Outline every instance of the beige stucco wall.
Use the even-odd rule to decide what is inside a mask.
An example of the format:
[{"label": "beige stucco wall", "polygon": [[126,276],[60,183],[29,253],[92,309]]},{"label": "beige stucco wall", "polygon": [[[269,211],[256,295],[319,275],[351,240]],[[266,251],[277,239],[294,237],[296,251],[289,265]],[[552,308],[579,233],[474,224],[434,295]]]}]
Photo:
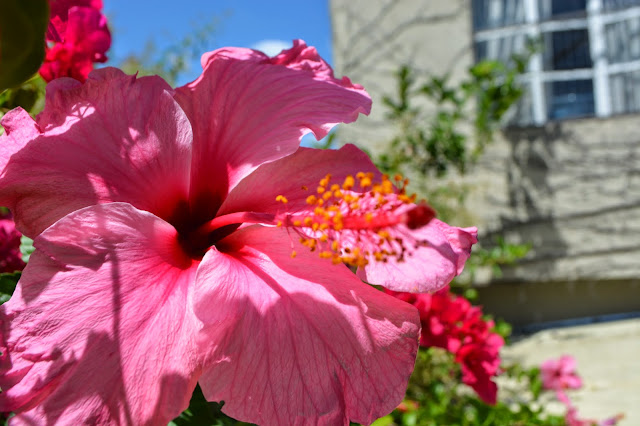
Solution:
[{"label": "beige stucco wall", "polygon": [[[504,129],[465,181],[474,188],[468,201],[473,221],[479,227],[485,242],[490,242],[493,235],[503,235],[513,242],[532,242],[533,248],[529,255],[514,268],[507,268],[503,277],[481,292],[483,302],[498,313],[522,323],[619,312],[640,311],[640,179],[640,117],[635,114],[604,119],[583,119],[549,123],[543,127]],[[333,23],[334,61],[337,73],[365,86],[373,98],[372,115],[340,129],[339,134],[341,142],[355,142],[374,150],[382,147],[392,134],[384,116],[381,100],[384,95],[393,94],[395,83],[393,73],[402,64],[407,64],[417,71],[426,71],[436,74],[450,72],[453,81],[462,77],[473,60],[469,1],[453,0],[330,0]],[[538,294],[557,299],[555,305],[545,312],[545,299]],[[598,287],[597,297],[586,285]],[[540,283],[539,292],[531,284]],[[539,305],[527,310],[528,303]]]}]

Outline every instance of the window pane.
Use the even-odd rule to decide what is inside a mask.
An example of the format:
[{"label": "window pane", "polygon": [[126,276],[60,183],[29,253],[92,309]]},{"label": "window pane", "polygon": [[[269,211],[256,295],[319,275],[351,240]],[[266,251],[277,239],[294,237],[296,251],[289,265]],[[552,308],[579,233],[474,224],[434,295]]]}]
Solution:
[{"label": "window pane", "polygon": [[584,17],[586,16],[586,6],[587,0],[542,0],[538,2],[539,6],[539,14],[541,20],[560,19],[570,19]]},{"label": "window pane", "polygon": [[588,31],[584,29],[579,30],[559,31],[545,34],[545,49],[544,54],[546,70],[566,70],[584,68],[590,68],[592,64],[590,52]]},{"label": "window pane", "polygon": [[610,63],[628,62],[633,60],[640,59],[640,19],[636,18],[606,25],[605,30],[606,48],[607,58]]},{"label": "window pane", "polygon": [[579,80],[557,81],[546,84],[546,88],[549,119],[560,119],[594,115],[594,107],[593,84],[591,79],[587,80]]},{"label": "window pane", "polygon": [[609,76],[612,112],[614,114],[620,114],[640,111],[640,70],[634,72],[617,74]]},{"label": "window pane", "polygon": [[473,23],[475,31],[508,26],[525,22],[523,0],[472,0],[473,10]]},{"label": "window pane", "polygon": [[635,6],[640,6],[640,0],[603,0],[603,7],[605,11],[610,11],[615,10],[622,9]]}]

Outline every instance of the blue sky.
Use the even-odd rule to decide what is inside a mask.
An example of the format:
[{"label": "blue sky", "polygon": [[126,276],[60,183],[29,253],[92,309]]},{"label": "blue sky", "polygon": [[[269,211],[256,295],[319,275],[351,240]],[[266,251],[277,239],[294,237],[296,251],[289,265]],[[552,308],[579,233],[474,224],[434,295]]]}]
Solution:
[{"label": "blue sky", "polygon": [[[264,41],[285,41],[290,44],[293,38],[303,38],[309,45],[314,45],[325,59],[331,63],[331,32],[327,0],[288,1],[280,0],[184,0],[180,2],[161,0],[151,2],[138,0],[103,0],[106,15],[109,19],[113,37],[113,43],[110,52],[111,63],[115,65],[130,53],[141,53],[149,40],[153,40],[159,50],[180,40],[186,35],[190,34],[207,23],[217,19],[219,23],[212,35],[212,42],[208,50],[224,46],[256,47],[274,45]],[[193,79],[199,74],[200,66],[197,62],[180,83],[184,83]]]}]

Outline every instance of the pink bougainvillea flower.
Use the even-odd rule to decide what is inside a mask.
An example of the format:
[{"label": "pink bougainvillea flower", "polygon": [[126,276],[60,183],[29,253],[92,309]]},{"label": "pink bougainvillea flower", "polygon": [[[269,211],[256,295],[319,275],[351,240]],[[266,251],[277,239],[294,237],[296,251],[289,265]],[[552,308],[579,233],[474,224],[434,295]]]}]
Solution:
[{"label": "pink bougainvillea flower", "polygon": [[52,0],[50,24],[47,33],[49,44],[46,49],[45,58],[39,72],[47,82],[60,77],[70,77],[80,81],[85,81],[92,69],[95,62],[104,62],[108,59],[105,54],[111,44],[111,37],[105,16],[101,12],[102,4],[101,0]]},{"label": "pink bougainvillea flower", "polygon": [[617,425],[620,421],[624,419],[624,414],[618,414],[614,416],[607,418],[603,420],[585,419],[578,416],[578,411],[576,407],[568,403],[567,408],[567,412],[565,416],[565,421],[568,426],[612,426]]},{"label": "pink bougainvillea flower", "polygon": [[577,389],[582,388],[582,381],[576,371],[576,361],[571,355],[564,355],[557,359],[550,359],[546,361],[541,365],[540,372],[543,385],[544,388],[550,390]]},{"label": "pink bougainvillea flower", "polygon": [[0,211],[0,273],[20,271],[24,268],[25,264],[22,260],[20,249],[20,240],[21,234],[16,230],[15,225],[10,214],[2,214]]},{"label": "pink bougainvillea flower", "polygon": [[544,362],[541,366],[540,372],[544,389],[555,391],[557,399],[566,406],[567,410],[565,417],[565,421],[568,426],[609,426],[616,425],[625,415],[619,414],[614,416],[600,421],[592,419],[586,419],[578,417],[578,411],[571,401],[570,397],[565,391],[568,389],[580,389],[582,386],[582,380],[578,375],[576,371],[576,361],[571,355],[564,355],[557,359],[550,359]]},{"label": "pink bougainvillea flower", "polygon": [[[0,411],[16,411],[15,424],[165,424],[186,408],[197,382],[209,401],[225,401],[223,412],[241,420],[264,424],[348,424],[349,419],[366,424],[391,411],[402,399],[417,351],[419,319],[415,308],[363,283],[344,263],[358,266],[370,281],[393,288],[438,289],[459,272],[475,239],[475,229],[458,230],[436,221],[427,205],[413,203],[402,188],[380,175],[364,153],[350,145],[336,151],[299,148],[300,138],[310,130],[321,139],[335,123],[355,121],[359,113],[369,113],[370,99],[363,89],[344,78],[338,80],[314,49],[297,40],[292,48],[273,58],[249,49],[225,48],[202,56],[203,74],[195,81],[173,91],[160,77],[137,78],[109,68],[93,71],[85,83],[63,78],[48,84],[45,110],[34,121],[21,109],[7,113],[2,122],[6,131],[0,141],[0,202],[12,209],[19,229],[34,240],[35,249],[11,300],[0,308],[2,342]],[[391,262],[386,276],[383,269],[369,271],[383,260]]]}]

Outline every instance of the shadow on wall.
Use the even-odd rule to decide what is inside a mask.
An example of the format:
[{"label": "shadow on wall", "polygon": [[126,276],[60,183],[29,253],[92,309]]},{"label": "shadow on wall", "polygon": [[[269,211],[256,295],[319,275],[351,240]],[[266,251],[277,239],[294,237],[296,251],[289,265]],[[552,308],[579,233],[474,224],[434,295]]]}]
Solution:
[{"label": "shadow on wall", "polygon": [[555,195],[551,178],[562,166],[556,157],[556,145],[572,139],[572,134],[564,129],[562,124],[555,122],[543,127],[511,128],[504,131],[503,135],[509,143],[510,157],[507,168],[508,198],[511,215],[500,217],[501,229],[487,236],[490,241],[496,235],[502,235],[510,242],[531,243],[532,249],[526,258],[519,261],[517,268],[505,268],[503,280],[514,281],[533,281],[546,280],[559,271],[555,271],[555,260],[566,256],[568,252],[568,243],[564,240],[560,230],[561,225],[555,211]]}]

